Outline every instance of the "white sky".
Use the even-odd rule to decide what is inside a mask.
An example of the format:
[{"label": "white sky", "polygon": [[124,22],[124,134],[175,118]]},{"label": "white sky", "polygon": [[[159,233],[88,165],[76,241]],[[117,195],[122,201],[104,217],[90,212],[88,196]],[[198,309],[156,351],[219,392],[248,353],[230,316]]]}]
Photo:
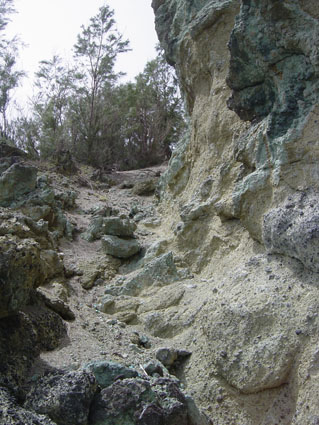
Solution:
[{"label": "white sky", "polygon": [[99,8],[106,3],[115,11],[115,18],[118,30],[122,33],[124,37],[130,40],[130,46],[134,51],[120,54],[116,70],[128,73],[126,79],[133,79],[135,75],[142,71],[147,61],[154,58],[156,54],[154,47],[157,42],[157,38],[154,27],[154,17],[150,0],[15,0],[15,8],[18,13],[11,16],[11,21],[6,30],[11,36],[17,34],[26,45],[21,51],[19,61],[20,67],[28,73],[29,79],[24,79],[23,86],[18,91],[19,100],[32,94],[32,79],[40,61],[50,59],[55,53],[65,57],[72,57],[72,48],[76,41],[77,34],[81,32],[81,25],[87,25],[90,18],[97,14]]}]

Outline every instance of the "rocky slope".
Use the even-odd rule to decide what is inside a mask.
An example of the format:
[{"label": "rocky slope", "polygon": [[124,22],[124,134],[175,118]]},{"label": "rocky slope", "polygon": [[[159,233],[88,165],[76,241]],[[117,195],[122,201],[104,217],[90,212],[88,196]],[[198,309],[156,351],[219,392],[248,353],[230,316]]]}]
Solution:
[{"label": "rocky slope", "polygon": [[[158,253],[156,229],[160,227],[161,220],[156,211],[155,186],[163,168],[98,176],[102,181],[96,181],[97,173],[72,169],[72,176],[61,175],[52,164],[30,163],[19,150],[1,144],[0,208],[0,351],[1,355],[0,376],[0,423],[20,425],[52,424],[61,425],[109,425],[142,424],[183,425],[208,424],[209,420],[198,408],[188,393],[177,372],[192,354],[184,347],[176,344],[172,347],[143,325],[166,327],[159,320],[156,312],[178,304],[186,291],[177,284],[188,275],[188,271],[176,265],[172,252]],[[171,284],[171,297],[166,300],[166,287]]]}]

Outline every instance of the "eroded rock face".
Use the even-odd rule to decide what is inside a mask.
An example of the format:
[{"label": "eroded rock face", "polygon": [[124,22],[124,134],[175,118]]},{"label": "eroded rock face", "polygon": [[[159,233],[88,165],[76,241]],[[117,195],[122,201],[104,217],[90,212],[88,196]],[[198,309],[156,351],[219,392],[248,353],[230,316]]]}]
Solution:
[{"label": "eroded rock face", "polygon": [[[250,425],[316,423],[319,413],[314,394],[319,390],[317,384],[306,380],[317,349],[312,337],[317,331],[319,322],[316,313],[318,258],[318,128],[319,75],[317,46],[319,39],[319,10],[317,1],[204,0],[195,2],[184,0],[153,0],[158,35],[170,63],[175,66],[190,116],[189,134],[173,154],[167,171],[160,181],[163,231],[169,240],[168,244],[197,275],[207,302],[194,321],[192,355],[185,373],[187,381],[193,380],[198,404],[209,410],[212,420],[221,425],[232,423]],[[303,403],[308,399],[308,411]],[[297,376],[305,378],[302,384]]]},{"label": "eroded rock face", "polygon": [[1,209],[0,214],[0,268],[1,284],[0,293],[1,297],[0,306],[0,318],[17,312],[29,303],[31,294],[34,289],[42,284],[48,279],[63,273],[63,264],[56,251],[53,249],[54,245],[45,223],[37,222],[20,214]]},{"label": "eroded rock face", "polygon": [[0,385],[7,388],[21,396],[21,388],[25,381],[26,377],[30,370],[36,357],[40,354],[41,351],[57,348],[62,338],[66,336],[66,328],[61,318],[56,314],[42,306],[32,306],[24,311],[0,320],[0,353],[2,361],[0,367]]}]

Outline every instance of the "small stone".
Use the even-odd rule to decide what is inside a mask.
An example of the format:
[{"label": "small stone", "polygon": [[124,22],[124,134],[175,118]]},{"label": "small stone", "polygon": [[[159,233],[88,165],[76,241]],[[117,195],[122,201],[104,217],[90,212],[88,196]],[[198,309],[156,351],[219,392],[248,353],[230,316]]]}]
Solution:
[{"label": "small stone", "polygon": [[111,385],[121,376],[121,379],[128,378],[133,378],[138,376],[137,371],[130,367],[125,366],[118,363],[107,361],[99,361],[97,362],[92,362],[86,365],[85,369],[91,371],[94,375],[98,384],[99,384],[101,388],[105,388]]},{"label": "small stone", "polygon": [[116,236],[108,235],[102,237],[102,245],[103,251],[107,254],[117,258],[128,258],[136,254],[141,250],[141,246],[139,242],[135,239],[124,239]]},{"label": "small stone", "polygon": [[152,361],[142,366],[148,375],[153,376],[156,374],[162,377],[164,376],[164,374],[163,367],[161,363],[156,361]]},{"label": "small stone", "polygon": [[177,350],[170,348],[165,347],[157,350],[156,355],[156,359],[160,361],[163,365],[168,367],[173,365],[173,363],[177,360],[178,356]]}]

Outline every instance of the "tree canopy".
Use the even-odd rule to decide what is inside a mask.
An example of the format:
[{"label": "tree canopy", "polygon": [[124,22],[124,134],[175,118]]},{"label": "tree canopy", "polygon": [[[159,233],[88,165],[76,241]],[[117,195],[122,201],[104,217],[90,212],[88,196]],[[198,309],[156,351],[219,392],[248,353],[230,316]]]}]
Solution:
[{"label": "tree canopy", "polygon": [[[130,49],[129,44],[117,30],[113,11],[105,4],[86,26],[82,26],[73,49],[73,61],[67,65],[58,54],[40,62],[38,70],[35,75],[35,94],[30,105],[30,112],[28,116],[20,116],[10,123],[10,129],[16,144],[34,156],[46,159],[52,158],[63,150],[69,150],[76,160],[103,169],[114,168],[123,169],[138,168],[161,163],[170,157],[172,147],[177,142],[185,128],[183,106],[176,77],[172,68],[166,63],[163,53],[158,47],[158,56],[147,63],[144,69],[133,82],[121,83],[122,72],[115,72],[116,58]],[[0,46],[0,112],[5,122],[6,118],[5,111],[10,100],[7,95],[23,75],[9,67],[11,62],[1,68],[1,60],[5,50]],[[0,34],[2,22],[5,28],[5,17],[13,5],[12,0],[0,0]],[[6,6],[2,16],[1,11]]]}]

